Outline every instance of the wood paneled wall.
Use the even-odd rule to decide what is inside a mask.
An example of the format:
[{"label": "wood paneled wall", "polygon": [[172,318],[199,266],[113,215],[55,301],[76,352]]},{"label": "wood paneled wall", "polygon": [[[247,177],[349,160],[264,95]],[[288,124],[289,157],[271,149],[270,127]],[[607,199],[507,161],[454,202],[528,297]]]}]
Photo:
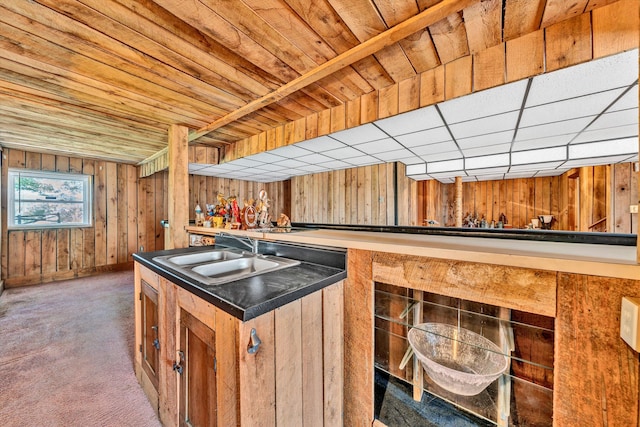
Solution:
[{"label": "wood paneled wall", "polygon": [[[501,212],[506,215],[508,223],[515,228],[523,228],[539,215],[553,215],[555,220],[552,228],[557,230],[637,233],[637,214],[631,214],[629,208],[630,204],[638,204],[637,174],[632,163],[612,165],[594,166],[578,168],[556,177],[529,178],[463,183],[463,216],[474,213],[490,222],[499,219]],[[420,182],[419,191],[422,201],[423,219],[433,219],[445,226],[453,226],[455,222],[454,212],[455,192],[455,184],[442,184],[433,180]]]},{"label": "wood paneled wall", "polygon": [[[138,240],[136,170],[135,166],[77,158],[5,149],[3,153],[2,180],[2,276],[8,287],[63,279],[130,266],[131,254],[136,251]],[[93,226],[84,228],[69,228],[34,230],[7,230],[6,210],[7,202],[7,168],[22,168],[36,170],[89,174],[93,176],[94,184]]]},{"label": "wood paneled wall", "polygon": [[222,194],[226,197],[231,195],[235,195],[241,208],[244,200],[252,199],[258,200],[258,194],[261,189],[265,189],[270,200],[270,212],[273,220],[276,220],[280,213],[284,213],[291,217],[291,190],[289,181],[285,181],[266,183],[214,177],[198,175],[190,175],[189,180],[189,218],[195,221],[195,204],[199,204],[204,211],[206,203],[213,204],[217,203],[217,195]]},{"label": "wood paneled wall", "polygon": [[417,225],[418,211],[418,183],[405,177],[405,166],[401,163],[382,164],[295,177],[291,178],[291,220],[295,222],[341,224],[392,225],[396,224],[395,214],[396,210],[394,201],[397,196],[397,225]]}]

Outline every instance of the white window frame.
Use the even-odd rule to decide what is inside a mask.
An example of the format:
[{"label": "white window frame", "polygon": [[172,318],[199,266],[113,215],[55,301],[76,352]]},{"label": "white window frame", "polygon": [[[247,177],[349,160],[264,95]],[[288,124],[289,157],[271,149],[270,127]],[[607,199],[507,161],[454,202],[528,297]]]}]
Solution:
[{"label": "white window frame", "polygon": [[[34,170],[10,168],[8,171],[7,194],[7,219],[8,229],[43,229],[74,228],[91,227],[93,224],[93,219],[92,210],[93,206],[92,175],[64,173],[60,172],[38,171]],[[18,177],[61,179],[67,179],[75,181],[81,181],[83,188],[83,201],[74,203],[82,203],[83,207],[83,217],[82,222],[66,223],[60,223],[54,222],[41,224],[16,224],[15,211],[15,206],[16,202],[15,195],[15,182]],[[61,200],[55,200],[55,203],[61,203]],[[42,200],[43,204],[48,202],[46,200]]]}]

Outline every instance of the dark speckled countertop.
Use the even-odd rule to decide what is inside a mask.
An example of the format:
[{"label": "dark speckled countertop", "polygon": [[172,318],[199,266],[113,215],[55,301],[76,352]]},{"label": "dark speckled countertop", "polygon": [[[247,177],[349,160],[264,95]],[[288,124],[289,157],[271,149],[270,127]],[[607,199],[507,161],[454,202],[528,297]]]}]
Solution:
[{"label": "dark speckled countertop", "polygon": [[177,271],[157,263],[152,259],[158,256],[200,252],[223,247],[247,248],[233,239],[216,237],[216,246],[198,247],[150,252],[133,254],[135,260],[172,282],[231,314],[243,322],[268,312],[346,278],[346,251],[341,249],[259,241],[259,253],[295,259],[301,261],[298,265],[218,285],[207,285],[200,283]]}]

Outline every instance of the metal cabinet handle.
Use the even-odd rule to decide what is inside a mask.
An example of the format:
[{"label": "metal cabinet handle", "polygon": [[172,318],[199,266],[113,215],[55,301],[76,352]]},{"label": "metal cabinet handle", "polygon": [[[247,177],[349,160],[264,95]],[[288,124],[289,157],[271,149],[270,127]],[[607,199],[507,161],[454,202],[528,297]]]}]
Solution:
[{"label": "metal cabinet handle", "polygon": [[179,358],[180,360],[174,362],[173,365],[173,370],[177,372],[178,374],[182,375],[183,373],[184,367],[183,369],[182,363],[184,360],[184,352],[180,351],[178,351]]},{"label": "metal cabinet handle", "polygon": [[255,328],[252,328],[250,334],[250,341],[248,346],[247,351],[250,354],[254,354],[258,351],[259,347],[262,342],[261,341],[257,335]]},{"label": "metal cabinet handle", "polygon": [[157,350],[160,350],[160,346],[159,341],[156,337],[156,340],[155,338],[152,344]]}]

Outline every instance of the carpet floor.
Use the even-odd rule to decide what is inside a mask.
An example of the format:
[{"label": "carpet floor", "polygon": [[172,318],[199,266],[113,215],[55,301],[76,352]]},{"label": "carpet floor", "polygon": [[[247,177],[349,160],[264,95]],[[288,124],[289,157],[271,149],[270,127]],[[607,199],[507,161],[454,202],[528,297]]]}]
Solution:
[{"label": "carpet floor", "polygon": [[162,426],[138,383],[133,370],[134,351],[133,272],[126,271],[29,287],[6,289],[0,297],[0,421],[3,427],[24,426]]}]

